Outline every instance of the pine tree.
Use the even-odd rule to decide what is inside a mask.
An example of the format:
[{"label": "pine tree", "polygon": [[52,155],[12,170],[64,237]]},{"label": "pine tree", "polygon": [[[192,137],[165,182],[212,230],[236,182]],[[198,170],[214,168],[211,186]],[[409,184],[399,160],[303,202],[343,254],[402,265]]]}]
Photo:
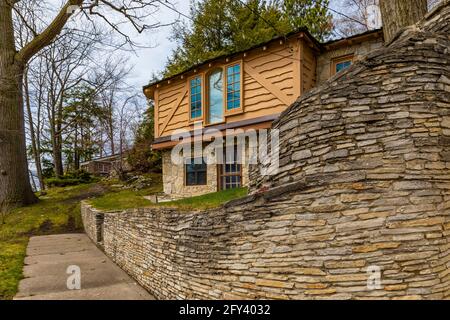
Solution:
[{"label": "pine tree", "polygon": [[169,77],[205,60],[229,53],[247,49],[260,43],[265,42],[276,36],[280,36],[303,27],[308,28],[313,35],[322,40],[329,36],[332,30],[331,17],[327,8],[330,0],[202,0],[193,4],[190,13],[192,23],[180,22],[174,26],[171,38],[179,44],[168,61],[164,75]]}]

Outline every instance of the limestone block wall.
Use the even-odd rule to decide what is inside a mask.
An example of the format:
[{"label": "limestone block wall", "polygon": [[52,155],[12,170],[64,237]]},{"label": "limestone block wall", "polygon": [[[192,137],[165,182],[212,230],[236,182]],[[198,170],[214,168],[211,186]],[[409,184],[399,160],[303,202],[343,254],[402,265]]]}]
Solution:
[{"label": "limestone block wall", "polygon": [[101,211],[94,208],[85,201],[83,201],[81,205],[81,215],[84,227],[86,233],[89,237],[91,239],[97,244],[102,247],[103,243],[103,224],[104,212]]},{"label": "limestone block wall", "polygon": [[[260,176],[257,167],[249,173],[253,194],[214,210],[191,212],[180,212],[174,209],[156,207],[104,214],[101,218],[104,251],[120,266],[158,298],[172,298],[225,299],[229,298],[270,299],[353,299],[372,298],[395,299],[450,299],[450,293],[450,68],[450,7],[445,0],[444,5],[429,14],[424,22],[404,31],[393,44],[371,54],[364,60],[307,94],[283,113],[274,128],[280,130],[280,170],[275,176]],[[92,228],[99,216],[87,206],[83,215],[89,236],[94,239]],[[367,286],[373,275],[369,270],[379,270],[380,287]]]},{"label": "limestone block wall", "polygon": [[[383,211],[372,212],[368,209],[343,205],[333,208],[327,202],[335,187],[319,181],[299,182],[276,188],[262,194],[235,201],[218,210],[195,212],[180,212],[174,209],[160,208],[135,209],[119,213],[104,213],[103,242],[105,253],[150,292],[160,299],[315,299],[319,298],[336,299],[382,298],[387,299],[423,298],[428,299],[441,299],[450,296],[448,241],[450,226],[449,219],[440,213],[428,219],[419,218],[418,210],[410,206],[389,220]],[[381,284],[378,289],[369,289],[367,285],[370,274],[368,270],[375,267],[380,269]]]}]

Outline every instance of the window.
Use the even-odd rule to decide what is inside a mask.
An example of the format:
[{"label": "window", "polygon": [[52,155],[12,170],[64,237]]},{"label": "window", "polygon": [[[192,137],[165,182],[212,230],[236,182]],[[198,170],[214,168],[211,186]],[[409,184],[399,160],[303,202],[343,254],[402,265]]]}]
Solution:
[{"label": "window", "polygon": [[185,177],[186,185],[189,186],[202,185],[206,185],[207,175],[207,166],[203,159],[204,158],[192,158],[188,164],[185,164],[185,173],[186,179]]},{"label": "window", "polygon": [[207,120],[208,124],[212,124],[224,121],[223,120],[223,113],[224,109],[223,104],[223,73],[222,69],[217,69],[210,73],[208,77],[208,116]]},{"label": "window", "polygon": [[220,166],[220,189],[224,190],[241,187],[242,183],[242,176],[241,172],[242,170],[242,166],[238,158],[237,149],[236,145],[230,152],[229,148],[225,148],[224,158],[226,163]]},{"label": "window", "polygon": [[202,117],[202,104],[201,83],[201,79],[200,77],[196,77],[190,80],[190,115],[191,119],[194,119]]},{"label": "window", "polygon": [[349,59],[348,61],[344,61],[336,64],[336,73],[349,67],[352,63]]},{"label": "window", "polygon": [[346,56],[344,57],[338,58],[333,60],[332,65],[331,75],[333,75],[339,72],[348,68],[352,65],[353,60],[353,56]]},{"label": "window", "polygon": [[235,64],[227,67],[227,111],[228,111],[240,108],[241,104],[240,105],[241,85],[241,79],[240,64]]}]

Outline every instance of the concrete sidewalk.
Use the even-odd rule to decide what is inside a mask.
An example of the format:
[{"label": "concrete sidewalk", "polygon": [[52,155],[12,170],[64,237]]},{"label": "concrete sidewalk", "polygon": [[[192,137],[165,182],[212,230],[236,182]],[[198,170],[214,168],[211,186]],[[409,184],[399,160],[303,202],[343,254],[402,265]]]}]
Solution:
[{"label": "concrete sidewalk", "polygon": [[[150,300],[154,298],[110,260],[105,254],[95,246],[85,234],[65,234],[59,235],[31,237],[27,249],[27,255],[23,272],[25,278],[19,282],[19,289],[15,299],[34,300],[114,300]],[[78,266],[80,271],[81,290],[68,290],[67,281],[72,274],[67,272],[69,266]]]}]

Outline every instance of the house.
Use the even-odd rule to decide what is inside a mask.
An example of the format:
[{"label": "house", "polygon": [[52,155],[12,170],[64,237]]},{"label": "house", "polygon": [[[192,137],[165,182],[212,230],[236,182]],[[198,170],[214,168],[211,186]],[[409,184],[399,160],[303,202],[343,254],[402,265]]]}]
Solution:
[{"label": "house", "polygon": [[[80,169],[90,173],[97,176],[109,176],[114,170],[118,170],[121,166],[124,171],[130,168],[126,160],[126,153],[124,154],[116,154],[97,158],[87,161],[80,163]],[[122,161],[120,160],[122,156]]]},{"label": "house", "polygon": [[349,67],[354,61],[383,44],[382,31],[378,29],[344,39],[320,43],[306,30],[301,30],[276,38],[247,50],[219,57],[194,66],[181,73],[150,84],[144,87],[146,97],[154,101],[155,121],[155,139],[151,148],[162,151],[164,192],[175,197],[190,196],[247,185],[249,166],[245,163],[209,164],[197,159],[202,155],[194,154],[182,164],[175,164],[171,159],[171,150],[179,142],[172,139],[172,134],[181,129],[192,132],[200,123],[203,129],[216,129],[225,135],[227,129],[270,129],[272,122],[290,105],[300,96],[322,83],[341,70]]}]

